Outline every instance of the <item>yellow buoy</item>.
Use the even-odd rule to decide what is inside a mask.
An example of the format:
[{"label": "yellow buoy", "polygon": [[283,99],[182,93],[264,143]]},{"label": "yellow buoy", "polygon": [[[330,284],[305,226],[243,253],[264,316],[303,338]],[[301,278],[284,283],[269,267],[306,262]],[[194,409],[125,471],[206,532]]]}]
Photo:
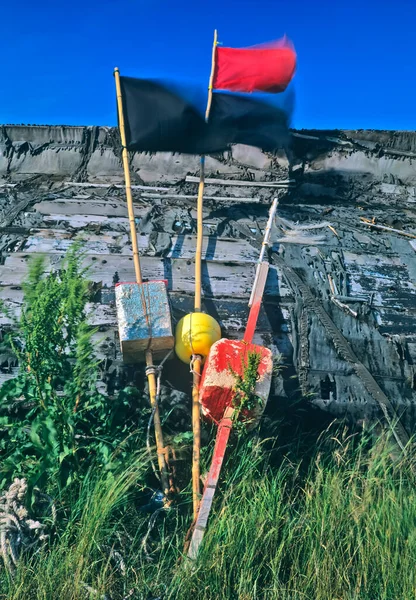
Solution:
[{"label": "yellow buoy", "polygon": [[214,318],[205,313],[198,312],[188,314],[179,321],[176,327],[175,338],[175,350],[177,355],[183,362],[188,363],[190,362],[192,355],[202,355],[204,361],[207,356],[212,345],[221,338],[221,332],[220,327]]}]

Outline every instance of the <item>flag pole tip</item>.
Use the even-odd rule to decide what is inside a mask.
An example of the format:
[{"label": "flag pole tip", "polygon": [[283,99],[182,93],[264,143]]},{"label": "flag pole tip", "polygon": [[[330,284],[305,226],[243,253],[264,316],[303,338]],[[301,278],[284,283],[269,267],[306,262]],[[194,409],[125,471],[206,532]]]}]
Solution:
[{"label": "flag pole tip", "polygon": [[117,67],[114,68],[114,73],[119,72],[119,68]]}]

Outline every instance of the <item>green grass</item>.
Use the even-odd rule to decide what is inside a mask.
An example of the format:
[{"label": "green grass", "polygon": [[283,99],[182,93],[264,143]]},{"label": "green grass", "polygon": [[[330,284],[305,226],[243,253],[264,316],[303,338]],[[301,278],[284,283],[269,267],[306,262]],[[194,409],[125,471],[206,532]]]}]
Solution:
[{"label": "green grass", "polygon": [[[147,395],[128,386],[110,400],[97,390],[98,362],[84,311],[90,292],[76,247],[59,273],[45,274],[41,261],[33,263],[26,285],[22,317],[0,343],[0,349],[19,359],[19,376],[0,387],[0,491],[8,487],[15,476],[25,477],[36,499],[36,485],[53,497],[59,514],[47,548],[23,556],[13,578],[0,566],[0,600],[127,600],[212,600],[397,600],[416,599],[416,484],[411,457],[398,458],[386,435],[375,442],[371,434],[353,434],[331,427],[318,436],[324,417],[320,412],[316,418],[300,404],[263,416],[262,433],[233,435],[206,535],[197,563],[191,565],[181,556],[192,516],[189,432],[166,431],[175,445],[188,441],[188,446],[177,450],[177,473],[182,492],[168,511],[144,512],[156,482],[143,444],[149,416]],[[212,442],[202,452],[203,466],[208,467]],[[241,391],[246,399],[252,393],[250,381],[245,381]]]},{"label": "green grass", "polygon": [[[299,457],[298,442],[281,453],[278,440],[261,443],[255,439],[238,441],[225,466],[220,489],[199,560],[192,566],[180,560],[190,513],[190,499],[186,490],[176,506],[158,517],[148,541],[149,560],[142,546],[150,516],[139,511],[141,484],[147,467],[145,457],[133,458],[125,469],[110,476],[90,476],[84,481],[67,522],[62,525],[52,548],[22,564],[14,580],[3,579],[0,597],[15,600],[74,600],[105,597],[115,600],[127,597],[146,600],[159,597],[182,600],[213,599],[345,600],[412,599],[416,597],[416,489],[411,464],[406,460],[392,462],[386,440],[379,440],[374,447],[362,436],[347,437],[328,431],[308,458]],[[109,555],[109,547],[114,547],[123,557],[126,569],[123,574]]]}]

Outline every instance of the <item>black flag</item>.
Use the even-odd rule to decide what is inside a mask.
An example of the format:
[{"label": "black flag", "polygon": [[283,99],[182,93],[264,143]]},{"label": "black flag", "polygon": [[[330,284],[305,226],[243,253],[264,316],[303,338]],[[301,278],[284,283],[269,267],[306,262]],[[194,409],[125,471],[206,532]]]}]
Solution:
[{"label": "black flag", "polygon": [[207,125],[202,114],[195,105],[180,94],[160,82],[124,77],[120,77],[126,133],[127,149],[135,151],[167,151],[191,154],[206,154],[224,151],[234,143],[240,143],[256,146],[269,151],[285,146],[288,132],[288,116],[284,111],[250,97],[233,94],[214,93],[209,121]]},{"label": "black flag", "polygon": [[171,91],[163,85],[154,81],[138,79],[127,77],[120,77],[122,94],[127,146],[128,150],[145,151],[170,151],[194,154],[204,153],[201,143],[205,135],[205,124],[202,116],[197,109],[179,95]]},{"label": "black flag", "polygon": [[212,103],[208,127],[215,131],[217,138],[221,135],[223,144],[227,146],[238,143],[255,146],[267,151],[271,151],[287,146],[289,131],[289,117],[285,111],[270,104],[253,99],[251,95],[243,95],[214,93]]}]

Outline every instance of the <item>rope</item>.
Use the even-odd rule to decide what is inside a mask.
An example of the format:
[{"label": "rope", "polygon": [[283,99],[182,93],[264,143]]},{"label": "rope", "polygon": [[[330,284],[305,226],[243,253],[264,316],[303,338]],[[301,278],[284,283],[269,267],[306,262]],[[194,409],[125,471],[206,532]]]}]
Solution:
[{"label": "rope", "polygon": [[[161,387],[161,380],[164,363],[167,361],[173,352],[173,348],[163,359],[159,365],[147,365],[145,369],[146,378],[150,374],[155,374],[157,377],[156,395],[155,404],[153,408],[148,422],[146,440],[146,445],[150,460],[153,472],[159,482],[162,483],[157,469],[152,457],[152,452],[150,444],[150,433],[154,415],[159,403]],[[154,560],[149,553],[147,545],[147,541],[155,525],[158,515],[169,507],[165,502],[165,505],[154,512],[150,517],[147,530],[142,540],[141,547],[146,557],[149,562]]]},{"label": "rope", "polygon": [[[15,478],[9,489],[0,496],[0,553],[7,571],[13,576],[22,552],[37,547],[39,548],[49,540],[48,525],[37,520],[31,519],[25,505],[26,496],[28,488],[27,480]],[[49,496],[35,489],[36,500],[34,505],[38,505],[47,501],[53,526],[56,521],[56,509],[52,500]]]},{"label": "rope", "polygon": [[[151,311],[150,293],[149,292],[148,283],[139,283],[139,291],[142,303],[142,307],[147,328],[148,332],[148,341],[147,350],[149,349],[151,344],[152,338]],[[146,295],[145,292],[145,286],[146,288]]]},{"label": "rope", "polygon": [[151,302],[149,289],[149,285],[146,285],[146,297],[145,304],[147,309],[148,306],[148,312],[146,312],[146,319],[148,330],[148,336],[149,334],[147,349],[148,350],[150,349],[152,340],[152,334],[153,332],[152,327],[152,323]]},{"label": "rope", "polygon": [[147,541],[151,532],[155,525],[157,517],[160,513],[165,511],[165,506],[156,510],[151,516],[149,520],[147,531],[142,540],[141,547],[148,561],[153,561],[153,559],[150,555],[147,546]]},{"label": "rope", "polygon": [[161,382],[161,378],[164,364],[168,359],[173,352],[173,348],[164,358],[158,366],[154,365],[150,365],[146,366],[145,370],[146,378],[149,374],[153,374],[157,375],[157,380],[156,395],[155,404],[153,408],[148,422],[146,440],[146,447],[148,452],[151,465],[153,471],[158,481],[161,482],[159,474],[157,469],[152,458],[152,450],[150,444],[150,434],[151,428],[153,421],[154,415],[158,407],[159,400],[160,396]]},{"label": "rope", "polygon": [[158,470],[157,470],[152,457],[152,450],[150,444],[150,435],[151,427],[156,409],[156,405],[153,408],[148,422],[146,440],[146,446],[149,456],[150,463],[155,476],[156,476],[157,480],[161,483],[160,474],[159,476]]},{"label": "rope", "polygon": [[197,373],[194,369],[193,367],[196,360],[200,360],[202,364],[203,357],[201,356],[203,355],[193,354],[192,353],[190,364],[190,373],[197,375],[200,375],[200,373]]}]

